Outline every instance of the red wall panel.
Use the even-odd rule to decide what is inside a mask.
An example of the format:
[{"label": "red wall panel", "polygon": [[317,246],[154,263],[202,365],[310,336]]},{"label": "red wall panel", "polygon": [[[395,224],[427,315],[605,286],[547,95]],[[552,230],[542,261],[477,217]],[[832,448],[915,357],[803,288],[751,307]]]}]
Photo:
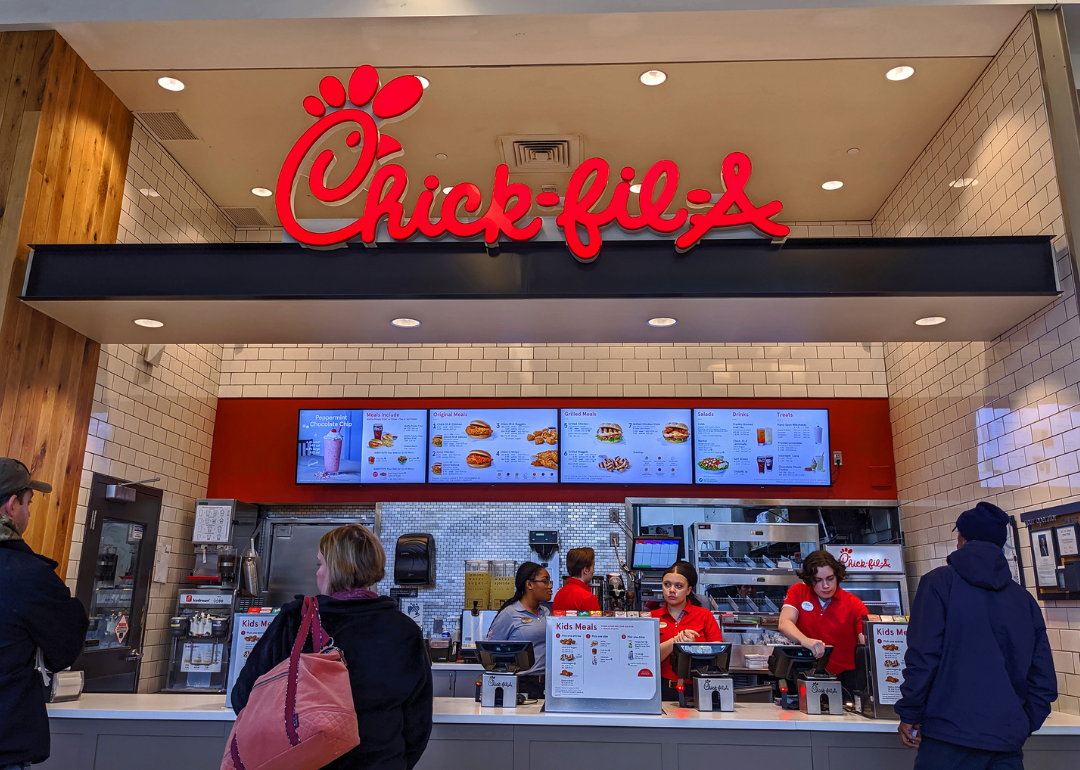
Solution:
[{"label": "red wall panel", "polygon": [[[896,494],[892,441],[887,399],[561,399],[549,398],[493,399],[221,399],[218,403],[207,496],[214,498],[233,498],[252,503],[292,503],[305,504],[392,501],[589,502],[621,503],[626,497],[895,500]],[[843,452],[843,467],[833,469],[832,487],[772,486],[554,484],[550,485],[296,485],[295,480],[298,414],[299,409],[330,408],[388,408],[415,409],[465,407],[477,408],[600,408],[604,407],[651,408],[829,408],[832,450]]]}]

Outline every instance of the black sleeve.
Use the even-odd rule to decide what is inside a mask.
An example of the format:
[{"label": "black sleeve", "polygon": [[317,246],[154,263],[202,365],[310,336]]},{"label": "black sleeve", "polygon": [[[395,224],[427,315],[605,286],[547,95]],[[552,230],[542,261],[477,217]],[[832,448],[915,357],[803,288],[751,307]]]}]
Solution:
[{"label": "black sleeve", "polygon": [[432,729],[433,701],[433,689],[430,659],[421,641],[413,647],[417,650],[414,654],[416,669],[422,673],[420,679],[413,691],[403,705],[403,736],[405,744],[405,756],[408,770],[412,769],[419,761],[428,743]]},{"label": "black sleeve", "polygon": [[1029,596],[1031,608],[1031,616],[1036,635],[1035,648],[1027,678],[1028,686],[1024,708],[1029,720],[1029,731],[1034,732],[1039,729],[1051,712],[1051,703],[1058,698],[1056,671],[1041,609],[1035,600]]},{"label": "black sleeve", "polygon": [[82,652],[89,623],[85,609],[79,600],[72,597],[66,585],[53,571],[42,565],[40,570],[35,570],[31,580],[21,593],[22,599],[16,603],[16,613],[27,629],[32,640],[43,652],[46,667],[51,671],[59,671],[72,665]]},{"label": "black sleeve", "polygon": [[283,608],[254,647],[239,674],[232,690],[230,704],[237,715],[247,703],[251,690],[257,679],[290,656],[295,638],[299,628],[299,617],[293,612],[287,611]]}]

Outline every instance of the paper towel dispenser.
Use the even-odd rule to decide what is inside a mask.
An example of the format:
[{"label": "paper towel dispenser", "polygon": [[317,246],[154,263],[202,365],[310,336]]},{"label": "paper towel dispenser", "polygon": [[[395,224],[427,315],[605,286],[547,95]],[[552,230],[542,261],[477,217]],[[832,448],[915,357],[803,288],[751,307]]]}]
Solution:
[{"label": "paper towel dispenser", "polygon": [[395,551],[394,582],[399,585],[433,585],[435,581],[435,544],[433,535],[426,533],[411,533],[402,535],[398,538]]}]

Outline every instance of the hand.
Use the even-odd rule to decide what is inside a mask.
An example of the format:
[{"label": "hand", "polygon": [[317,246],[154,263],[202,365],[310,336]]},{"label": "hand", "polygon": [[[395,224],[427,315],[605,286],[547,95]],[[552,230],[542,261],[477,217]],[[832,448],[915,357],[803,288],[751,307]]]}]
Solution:
[{"label": "hand", "polygon": [[898,727],[898,731],[900,735],[903,745],[908,748],[917,748],[920,746],[922,739],[921,731],[919,731],[920,725],[913,725],[901,722]]},{"label": "hand", "polygon": [[697,632],[690,629],[681,630],[676,636],[674,641],[682,643],[688,642],[692,642],[696,640],[698,636]]},{"label": "hand", "polygon": [[825,651],[825,644],[820,640],[807,638],[804,642],[802,646],[808,649],[812,652],[815,659],[822,657]]}]

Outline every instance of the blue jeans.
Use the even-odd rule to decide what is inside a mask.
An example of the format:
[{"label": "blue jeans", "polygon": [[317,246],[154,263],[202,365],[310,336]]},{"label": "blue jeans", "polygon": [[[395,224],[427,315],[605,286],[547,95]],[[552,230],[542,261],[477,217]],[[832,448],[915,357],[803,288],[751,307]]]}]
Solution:
[{"label": "blue jeans", "polygon": [[932,739],[924,736],[914,764],[914,770],[1023,770],[1023,750],[1012,752],[999,752],[975,749]]}]

